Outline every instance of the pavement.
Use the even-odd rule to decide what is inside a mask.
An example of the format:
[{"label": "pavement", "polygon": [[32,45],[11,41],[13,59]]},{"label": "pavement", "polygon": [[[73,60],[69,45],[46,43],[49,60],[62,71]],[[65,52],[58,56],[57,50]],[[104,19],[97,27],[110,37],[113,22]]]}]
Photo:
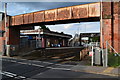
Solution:
[{"label": "pavement", "polygon": [[0,60],[2,62],[2,66],[0,74],[2,74],[3,80],[5,79],[14,80],[12,79],[29,80],[40,80],[42,78],[114,78],[119,79],[120,74],[119,72],[119,68],[107,67],[91,66],[86,66],[78,64],[76,65],[70,65],[54,63],[42,61],[30,60],[23,59],[19,59],[8,57],[1,57]]},{"label": "pavement", "polygon": [[107,67],[93,66],[87,66],[79,65],[79,64],[71,68],[72,70],[77,71],[86,72],[99,74],[110,75],[116,76],[120,76],[120,68]]}]

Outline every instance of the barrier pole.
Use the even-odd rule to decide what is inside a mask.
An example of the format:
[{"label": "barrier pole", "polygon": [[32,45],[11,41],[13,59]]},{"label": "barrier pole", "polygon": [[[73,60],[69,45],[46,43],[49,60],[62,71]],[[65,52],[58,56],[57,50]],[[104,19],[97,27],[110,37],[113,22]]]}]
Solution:
[{"label": "barrier pole", "polygon": [[105,63],[105,67],[108,67],[108,41],[106,41],[106,58],[105,56],[106,60]]},{"label": "barrier pole", "polygon": [[93,50],[93,45],[92,47],[92,59],[91,64],[93,67],[93,55],[94,57]]}]

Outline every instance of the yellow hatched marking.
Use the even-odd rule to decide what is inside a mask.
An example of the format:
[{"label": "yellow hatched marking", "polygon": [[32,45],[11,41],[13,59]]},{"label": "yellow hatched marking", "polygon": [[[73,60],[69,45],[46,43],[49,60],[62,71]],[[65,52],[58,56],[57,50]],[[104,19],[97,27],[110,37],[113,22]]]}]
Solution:
[{"label": "yellow hatched marking", "polygon": [[104,73],[108,73],[112,71],[114,68],[110,67],[108,68],[103,71]]}]

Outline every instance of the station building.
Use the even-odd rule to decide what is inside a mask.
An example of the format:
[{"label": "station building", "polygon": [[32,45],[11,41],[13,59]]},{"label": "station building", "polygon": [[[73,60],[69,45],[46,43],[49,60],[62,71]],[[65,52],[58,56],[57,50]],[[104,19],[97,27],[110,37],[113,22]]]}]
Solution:
[{"label": "station building", "polygon": [[38,47],[46,48],[47,47],[68,47],[69,46],[68,42],[71,37],[72,39],[72,35],[66,34],[65,35],[62,31],[61,33],[48,30],[38,29],[36,30],[27,30],[21,31],[21,34],[23,34],[27,36],[28,36],[28,40],[36,40],[37,42],[36,43]]}]

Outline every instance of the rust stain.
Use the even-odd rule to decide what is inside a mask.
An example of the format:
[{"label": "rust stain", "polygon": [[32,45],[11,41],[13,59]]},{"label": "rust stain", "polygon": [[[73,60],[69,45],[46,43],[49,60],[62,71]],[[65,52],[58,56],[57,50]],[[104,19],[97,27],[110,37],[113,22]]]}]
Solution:
[{"label": "rust stain", "polygon": [[57,14],[57,9],[53,9],[55,10],[49,10],[45,11],[45,21],[52,21],[56,20]]},{"label": "rust stain", "polygon": [[12,18],[12,22],[11,20],[12,24],[10,25],[14,26],[15,25],[14,21],[15,23],[15,19],[13,15]]},{"label": "rust stain", "polygon": [[96,8],[94,7],[90,10],[92,10],[91,14],[94,15],[96,14]]},{"label": "rust stain", "polygon": [[66,8],[59,8],[58,10],[58,14],[57,19],[59,20],[70,19],[71,16],[70,7]]},{"label": "rust stain", "polygon": [[90,4],[89,7],[89,17],[93,17],[100,16],[100,3],[95,3],[97,4]]},{"label": "rust stain", "polygon": [[15,20],[15,25],[19,25],[23,24],[23,15],[18,15],[13,18],[15,18],[14,22]]},{"label": "rust stain", "polygon": [[23,16],[24,24],[28,24],[29,22],[29,14],[24,14]]},{"label": "rust stain", "polygon": [[39,11],[41,12],[35,12],[34,15],[34,23],[39,22],[43,22],[44,20],[44,11]]},{"label": "rust stain", "polygon": [[31,23],[35,22],[33,20],[33,13],[30,13],[29,16],[28,22]]},{"label": "rust stain", "polygon": [[84,18],[88,17],[88,5],[81,5],[83,6],[78,6],[72,7],[72,12],[74,20],[76,18]]}]

